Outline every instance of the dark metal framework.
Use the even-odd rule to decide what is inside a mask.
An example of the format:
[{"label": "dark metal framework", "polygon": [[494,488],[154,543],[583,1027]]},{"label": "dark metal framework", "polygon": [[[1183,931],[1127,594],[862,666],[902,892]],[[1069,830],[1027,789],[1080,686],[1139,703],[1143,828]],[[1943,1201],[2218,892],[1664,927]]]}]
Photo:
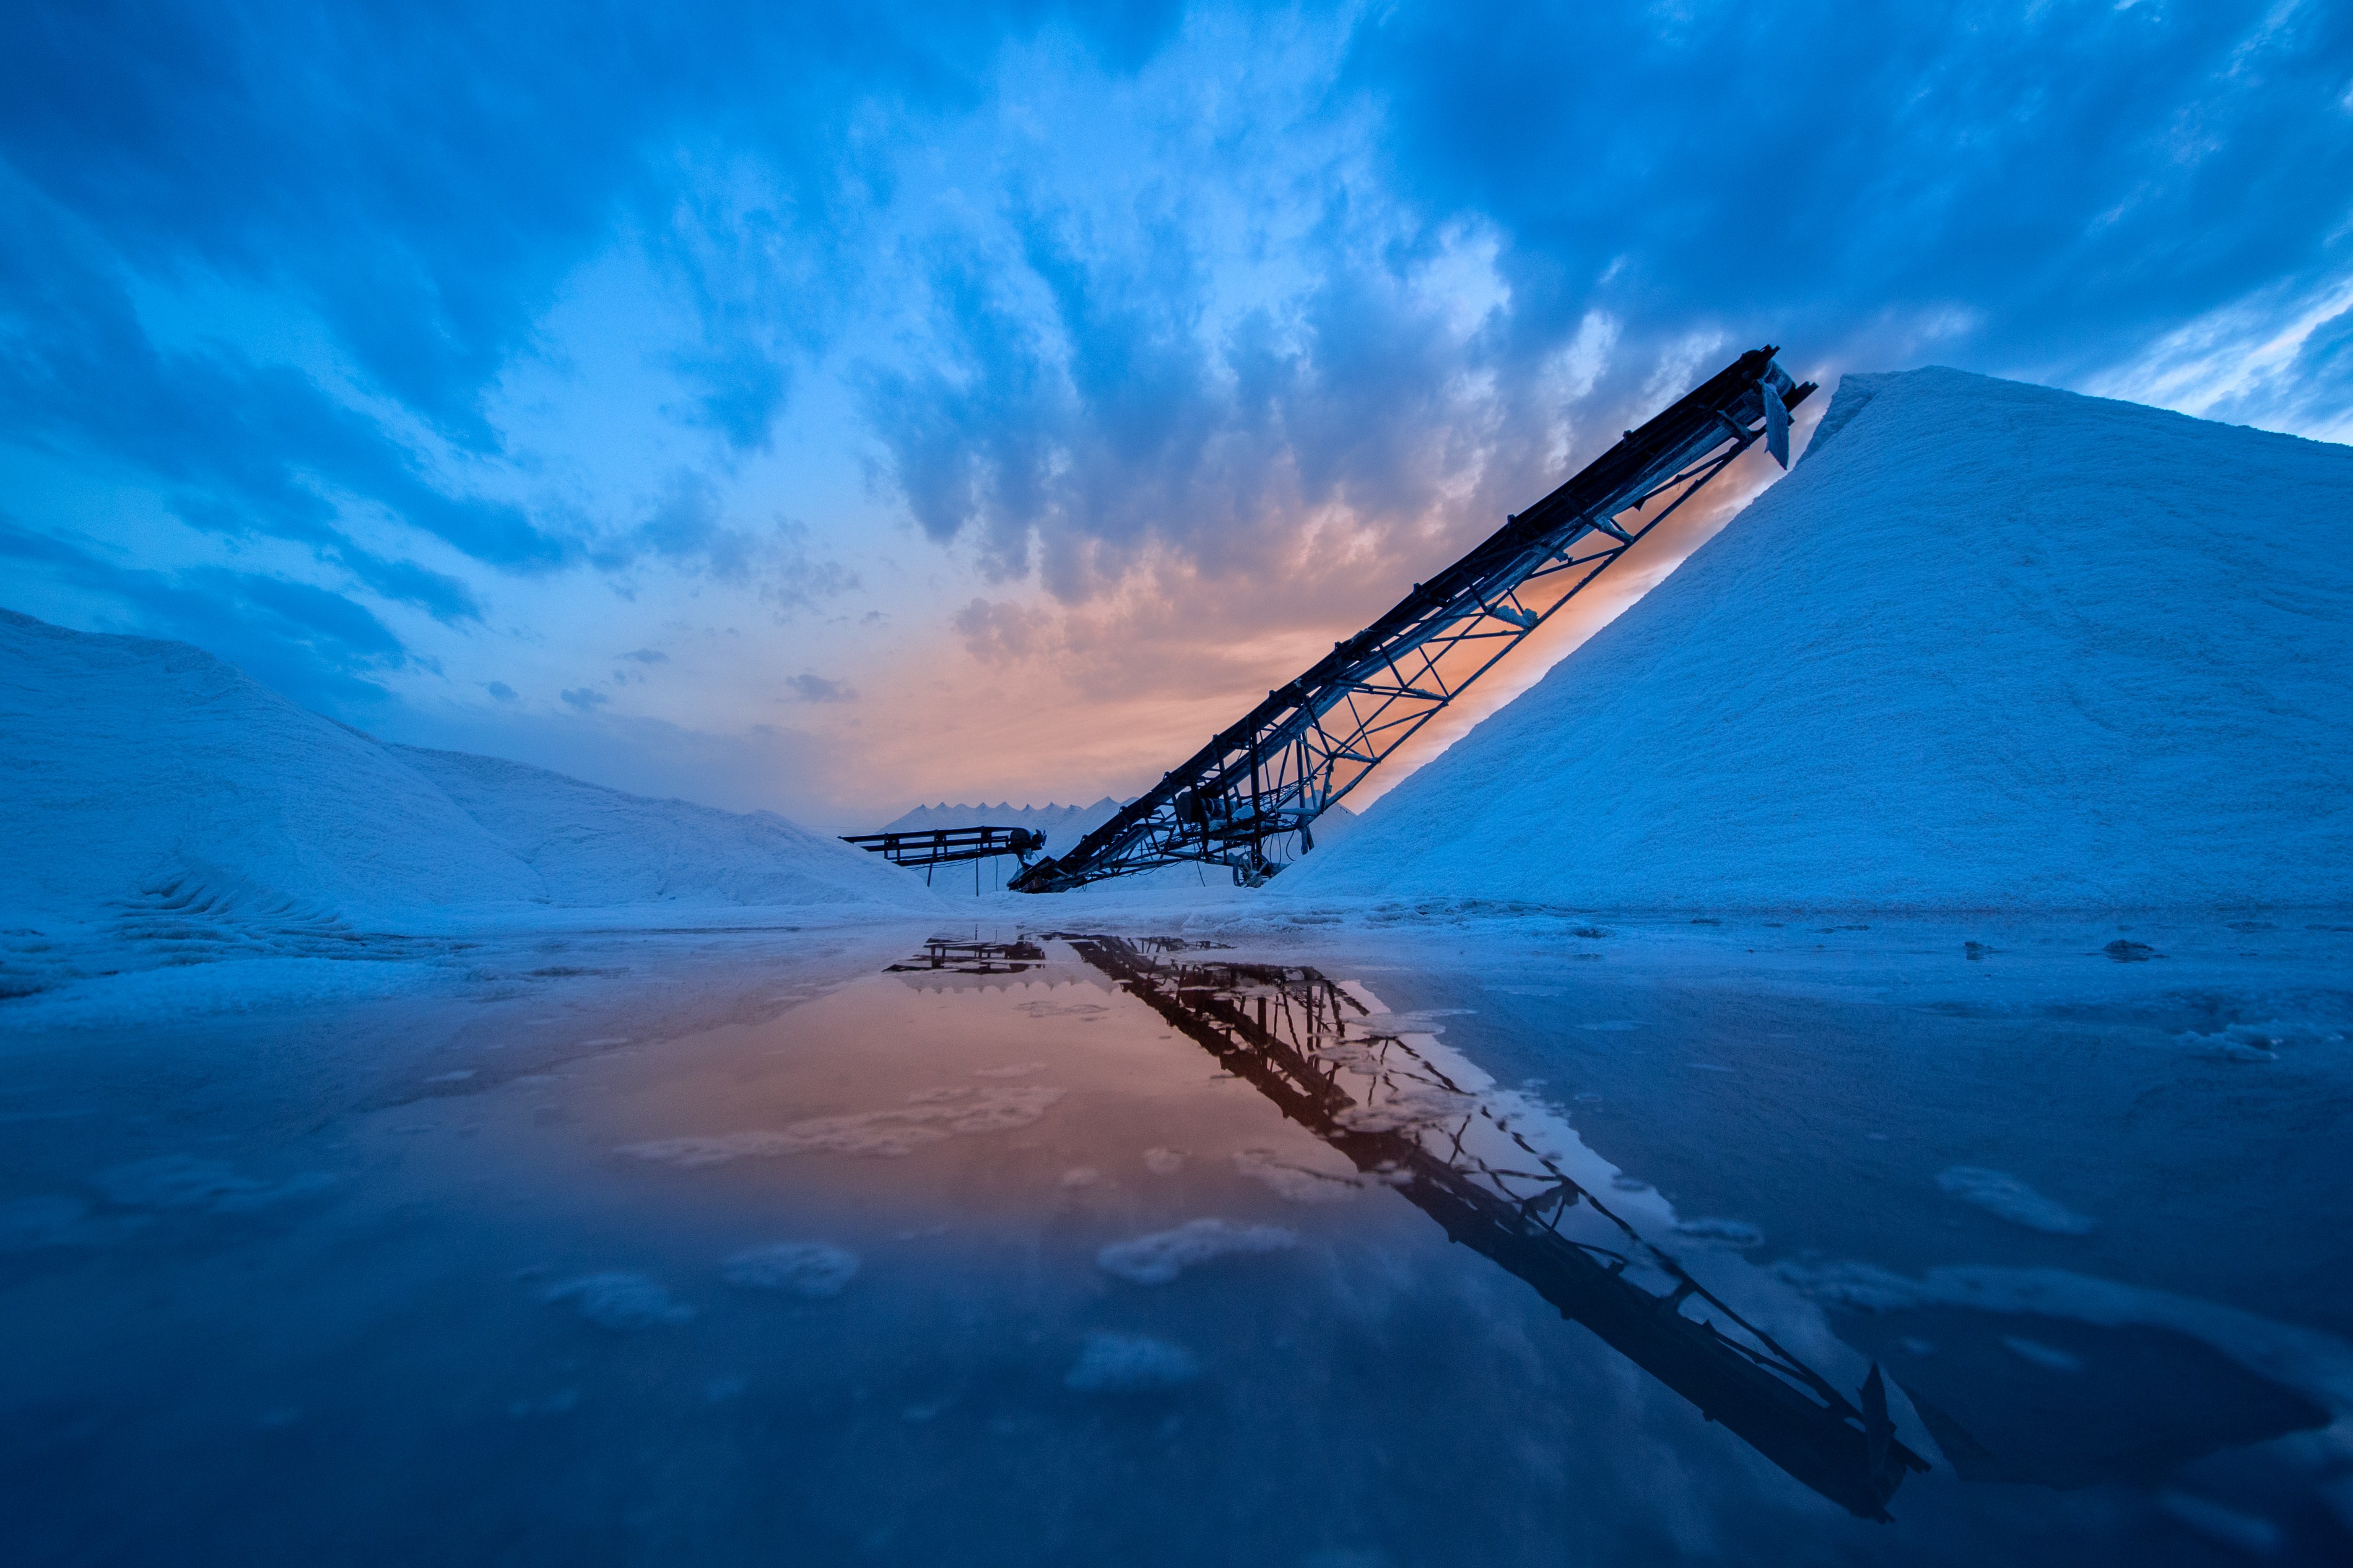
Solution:
[{"label": "dark metal framework", "polygon": [[1624,438],[1589,466],[1503,528],[1258,706],[1065,855],[1029,864],[1008,886],[1027,892],[1060,891],[1104,878],[1185,861],[1226,865],[1241,884],[1254,886],[1313,847],[1312,822],[1647,534],[1760,439],[1786,468],[1788,411],[1817,389],[1787,375],[1770,345],[1749,352]]},{"label": "dark metal framework", "polygon": [[1043,833],[1017,826],[981,826],[959,828],[900,831],[842,837],[842,841],[885,857],[901,867],[926,867],[1011,855],[1019,857],[1025,863],[1047,842]]},{"label": "dark metal framework", "polygon": [[1483,1099],[1466,1091],[1340,987],[1312,969],[1183,960],[1181,943],[1072,934],[1065,938],[1085,961],[1123,985],[1356,1167],[1362,1180],[1389,1185],[1443,1226],[1450,1238],[1488,1257],[1809,1488],[1859,1516],[1878,1521],[1908,1472],[1926,1472],[1928,1463],[1896,1438],[1876,1364],[1852,1399],[1710,1291],[1536,1149]]}]

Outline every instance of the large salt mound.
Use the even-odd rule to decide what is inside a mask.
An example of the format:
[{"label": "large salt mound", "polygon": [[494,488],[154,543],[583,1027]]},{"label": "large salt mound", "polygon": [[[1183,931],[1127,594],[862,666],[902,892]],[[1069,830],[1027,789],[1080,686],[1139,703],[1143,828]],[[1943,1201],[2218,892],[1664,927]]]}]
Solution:
[{"label": "large salt mound", "polygon": [[1521,696],[1377,804],[1346,843],[1293,869],[1277,886],[1293,896],[1495,896],[1599,908],[2079,909],[2345,906],[2353,889],[2353,449],[1936,368],[1846,378],[1800,465],[1662,584]]},{"label": "large salt mound", "polygon": [[746,816],[623,795],[516,763],[385,745],[289,702],[188,644],[74,632],[0,610],[0,779],[5,780],[7,854],[0,858],[0,925],[16,927],[174,913],[216,921],[413,926],[550,916],[561,909],[602,910],[820,906],[844,913],[925,912],[935,907],[916,878],[766,813]]}]

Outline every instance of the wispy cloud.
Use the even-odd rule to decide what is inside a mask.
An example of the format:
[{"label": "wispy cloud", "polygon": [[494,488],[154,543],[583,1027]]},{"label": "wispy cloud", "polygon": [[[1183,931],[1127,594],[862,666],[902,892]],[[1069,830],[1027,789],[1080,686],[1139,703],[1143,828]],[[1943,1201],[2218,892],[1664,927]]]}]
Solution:
[{"label": "wispy cloud", "polygon": [[859,693],[843,681],[820,677],[811,672],[805,672],[786,679],[784,683],[786,689],[799,701],[812,703],[843,703],[856,700]]}]

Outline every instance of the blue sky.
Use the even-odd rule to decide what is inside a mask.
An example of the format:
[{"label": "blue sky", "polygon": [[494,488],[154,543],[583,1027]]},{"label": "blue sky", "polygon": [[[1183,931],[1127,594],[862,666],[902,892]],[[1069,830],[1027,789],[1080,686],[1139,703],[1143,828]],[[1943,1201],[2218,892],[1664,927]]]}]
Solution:
[{"label": "blue sky", "polygon": [[[306,704],[391,738],[510,754],[618,785],[850,825],[927,798],[1089,798],[1134,787],[1739,348],[1772,340],[1806,375],[1944,363],[2331,439],[2353,439],[2353,9],[2332,4],[1199,7],[1144,5],[110,5],[49,1],[23,14],[0,89],[0,604],[79,627],[187,638]],[[1710,517],[1627,572],[1621,602],[1713,525]]]}]

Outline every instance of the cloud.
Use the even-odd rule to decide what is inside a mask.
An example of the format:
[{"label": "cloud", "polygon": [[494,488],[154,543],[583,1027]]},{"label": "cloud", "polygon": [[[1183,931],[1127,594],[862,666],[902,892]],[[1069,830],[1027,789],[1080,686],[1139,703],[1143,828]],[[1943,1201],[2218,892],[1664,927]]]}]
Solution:
[{"label": "cloud", "polygon": [[220,268],[269,273],[319,313],[372,380],[454,437],[488,451],[497,440],[481,418],[479,395],[531,329],[556,279],[602,237],[638,179],[643,142],[705,89],[737,101],[765,71],[783,125],[811,71],[779,58],[792,42],[822,55],[822,30],[729,28],[730,48],[699,47],[718,17],[692,7],[610,29],[561,5],[526,4],[494,18],[451,4],[363,4],[294,26],[263,7],[142,7],[136,26],[108,5],[59,12],[19,34],[0,92],[12,158],[131,255],[187,255]]},{"label": "cloud", "polygon": [[858,692],[841,681],[819,677],[809,671],[786,679],[784,684],[800,701],[813,703],[840,703],[857,700]]},{"label": "cloud", "polygon": [[[1380,254],[1396,234],[1386,221],[1357,225],[1335,209],[1326,232],[1304,243],[1314,271],[1293,298],[1240,315],[1214,338],[1198,331],[1203,302],[1146,281],[1175,278],[1206,292],[1214,266],[1173,233],[1146,236],[1144,255],[1085,258],[1067,240],[1092,215],[1030,216],[1019,224],[1023,260],[1039,287],[1026,314],[973,277],[961,255],[944,259],[927,277],[934,334],[929,368],[875,372],[864,405],[917,522],[934,540],[970,539],[985,574],[1002,581],[1030,572],[1057,597],[1075,604],[1110,592],[1156,555],[1176,554],[1211,581],[1272,570],[1323,524],[1346,527],[1350,551],[1388,551],[1433,524],[1437,508],[1467,500],[1495,475],[1492,430],[1507,415],[1493,388],[1462,374],[1475,324],[1456,321],[1452,300],[1426,297]],[[1510,495],[1523,502],[1538,481],[1532,474]]]},{"label": "cloud", "polygon": [[766,446],[771,426],[785,405],[787,387],[786,368],[776,358],[748,344],[738,344],[723,353],[681,354],[672,359],[672,368],[701,389],[688,416],[691,422],[719,431],[732,447],[741,449]]},{"label": "cloud", "polygon": [[[46,14],[16,31],[0,60],[0,447],[35,449],[94,515],[130,489],[160,499],[225,562],[257,538],[296,542],[369,595],[460,628],[482,627],[496,577],[586,564],[592,540],[640,529],[607,571],[649,557],[679,571],[728,577],[746,569],[744,541],[685,486],[639,516],[609,490],[525,500],[571,482],[544,452],[514,449],[492,415],[518,358],[570,349],[538,337],[552,304],[584,263],[637,235],[701,300],[706,319],[670,359],[696,393],[682,424],[714,434],[726,452],[757,448],[790,391],[788,358],[813,340],[776,323],[816,319],[810,289],[738,290],[731,280],[806,250],[818,259],[797,276],[830,286],[839,193],[857,183],[839,139],[876,94],[919,106],[969,97],[968,68],[1004,23],[985,5],[942,16],[877,10],[854,22],[819,12],[689,5],[612,28],[564,5],[530,3],[493,16],[449,4],[357,4],[300,21],[234,0],[227,7],[85,5]],[[691,228],[682,147],[717,139],[720,165],[766,169],[771,195],[759,224],[711,224],[733,244],[705,254],[670,238]],[[772,587],[785,615],[856,581],[819,554]],[[153,583],[107,576],[103,552],[76,567],[76,591],[106,595],[133,617],[153,611]],[[1124,18],[1103,31],[1125,50],[1155,33]]]},{"label": "cloud", "polygon": [[812,826],[849,828],[872,815],[872,788],[838,771],[840,750],[796,729],[763,723],[730,728],[705,728],[601,710],[592,714],[515,709],[489,710],[428,700],[386,714],[375,732],[400,742],[506,757],[639,795],[681,799],[732,811],[777,810]]},{"label": "cloud", "polygon": [[681,467],[670,474],[635,527],[601,545],[596,562],[607,570],[618,570],[647,555],[699,567],[723,581],[745,578],[761,543],[752,532],[728,525],[719,488],[707,474]]},{"label": "cloud", "polygon": [[611,701],[610,696],[589,687],[562,689],[559,694],[562,701],[582,713],[592,713]]},{"label": "cloud", "polygon": [[618,658],[634,661],[647,666],[669,662],[669,654],[652,648],[641,648],[617,655]]},{"label": "cloud", "polygon": [[375,505],[477,561],[526,570],[559,563],[572,549],[509,503],[450,493],[427,473],[422,458],[375,419],[331,395],[308,374],[287,365],[257,364],[227,346],[166,351],[152,340],[129,293],[78,226],[17,181],[0,183],[0,418],[16,441],[131,466],[175,496],[176,509],[193,526],[218,533],[264,533],[311,545],[389,597],[417,604],[447,619],[472,618],[479,611],[465,585],[449,576],[380,555],[353,542],[344,519],[347,501]]},{"label": "cloud", "polygon": [[[768,226],[724,247],[755,254],[776,247],[776,226],[797,215],[821,231],[839,184],[860,173],[842,139],[872,101],[895,101],[910,110],[969,98],[972,67],[1004,37],[1037,25],[1024,4],[868,7],[853,19],[812,3],[745,11],[730,0],[690,1],[615,25],[554,0],[529,0],[491,14],[448,0],[361,0],[295,24],[263,5],[123,6],[100,3],[50,12],[17,31],[0,68],[0,145],[26,177],[81,215],[113,249],[145,259],[185,258],[222,271],[263,276],[317,312],[373,384],[477,450],[497,448],[480,397],[533,328],[559,281],[626,221],[660,234],[679,214],[678,147],[725,126],[728,153],[750,152],[779,187]],[[722,329],[698,371],[708,386],[698,415],[736,438],[754,439],[774,400],[771,373]],[[1132,61],[1173,28],[1179,7],[1152,5],[1061,10],[1053,25],[1095,58]],[[705,291],[714,313],[743,300],[715,284]]]},{"label": "cloud", "polygon": [[501,703],[512,703],[519,699],[514,689],[504,681],[494,680],[483,684],[483,689]]},{"label": "cloud", "polygon": [[1047,649],[1055,617],[1049,613],[1006,601],[994,602],[976,597],[955,616],[954,624],[973,657],[986,666],[1003,666],[1032,658]]},{"label": "cloud", "polygon": [[[1513,289],[1508,338],[1524,353],[1597,302],[1645,323],[1674,312],[1798,343],[1804,355],[1870,353],[1889,328],[1958,310],[1968,324],[1947,347],[1980,368],[2077,375],[2130,356],[2155,332],[2284,275],[2343,270],[2340,193],[2353,176],[2353,141],[2334,104],[2353,26],[2341,8],[2051,6],[2020,3],[1854,12],[1817,0],[1766,11],[1708,7],[1688,26],[1648,10],[1522,12],[1494,26],[1430,5],[1388,10],[1354,34],[1345,82],[1381,101],[1380,145],[1398,195],[1438,214],[1476,211],[1504,239],[1498,264]],[[1552,91],[1560,60],[1608,60],[1574,95]]]},{"label": "cloud", "polygon": [[807,524],[780,517],[776,523],[760,578],[760,595],[779,622],[789,622],[797,615],[862,586],[860,575],[833,560],[815,557],[810,547],[811,531]]},{"label": "cloud", "polygon": [[781,621],[861,585],[857,574],[835,561],[815,556],[807,524],[778,516],[763,528],[733,521],[721,486],[707,473],[684,467],[672,471],[646,505],[639,522],[601,542],[593,555],[596,564],[607,571],[624,574],[649,558],[724,583],[750,587]]},{"label": "cloud", "polygon": [[100,555],[71,539],[37,531],[0,514],[0,557],[20,587],[36,573],[81,594],[100,595],[121,604],[147,633],[188,641],[235,664],[266,685],[306,705],[364,713],[378,710],[391,697],[380,678],[416,662],[398,637],[367,608],[327,588],[266,574],[204,565],[167,571],[128,566]]},{"label": "cloud", "polygon": [[2132,362],[2093,380],[2084,389],[2106,395],[2169,405],[2203,417],[2294,428],[2323,439],[2353,439],[2353,275],[2309,291],[2274,286],[2197,318],[2158,340]]}]

